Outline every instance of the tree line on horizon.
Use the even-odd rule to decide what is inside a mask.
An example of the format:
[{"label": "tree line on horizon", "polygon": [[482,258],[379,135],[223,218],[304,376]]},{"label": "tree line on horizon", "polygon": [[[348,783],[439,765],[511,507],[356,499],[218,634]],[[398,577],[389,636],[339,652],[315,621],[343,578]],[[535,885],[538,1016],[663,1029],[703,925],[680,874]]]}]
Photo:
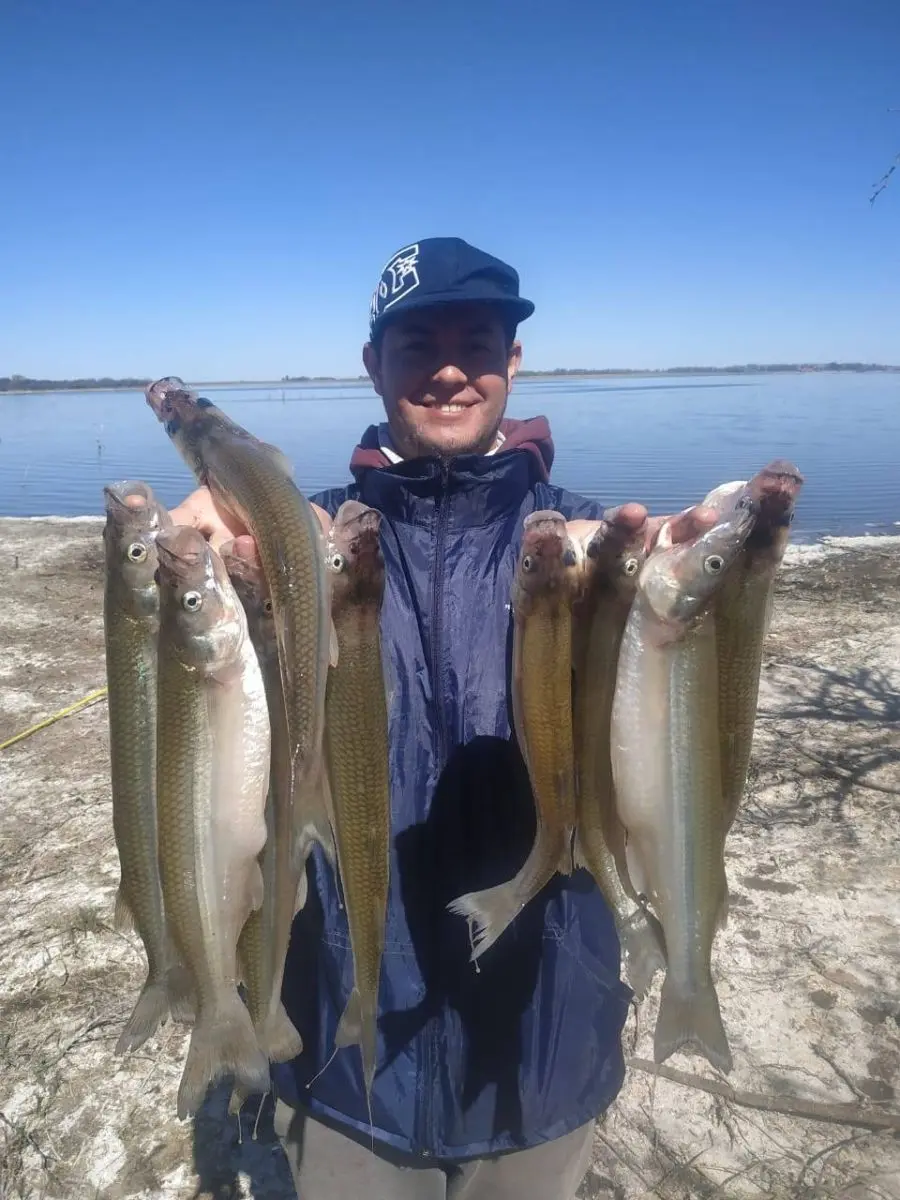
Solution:
[{"label": "tree line on horizon", "polygon": [[[754,363],[723,366],[683,366],[663,368],[557,368],[550,370],[520,370],[519,376],[525,378],[603,376],[630,376],[703,375],[828,372],[900,372],[900,366],[857,362],[831,362],[822,364],[790,363],[760,364]],[[0,394],[7,393],[78,390],[144,389],[152,380],[148,378],[128,377],[96,377],[52,380],[15,375],[0,377]],[[369,378],[364,375],[352,377],[285,375],[278,382],[287,384],[341,382],[365,382]],[[258,381],[228,381],[236,384],[259,382]]]}]

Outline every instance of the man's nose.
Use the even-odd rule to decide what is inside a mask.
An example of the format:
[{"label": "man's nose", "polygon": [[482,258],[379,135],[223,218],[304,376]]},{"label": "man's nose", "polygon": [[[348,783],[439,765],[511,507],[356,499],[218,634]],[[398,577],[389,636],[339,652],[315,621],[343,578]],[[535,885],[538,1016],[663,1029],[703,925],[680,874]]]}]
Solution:
[{"label": "man's nose", "polygon": [[435,383],[445,388],[456,388],[467,383],[468,379],[466,373],[452,362],[448,362],[441,366],[434,374],[433,379]]}]

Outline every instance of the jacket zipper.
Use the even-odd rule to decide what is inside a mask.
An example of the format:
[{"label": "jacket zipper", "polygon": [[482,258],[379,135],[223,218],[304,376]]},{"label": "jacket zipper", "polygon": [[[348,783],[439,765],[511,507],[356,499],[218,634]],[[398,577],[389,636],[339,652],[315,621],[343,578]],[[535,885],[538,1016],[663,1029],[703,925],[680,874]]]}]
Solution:
[{"label": "jacket zipper", "polygon": [[[440,491],[436,501],[434,554],[435,562],[431,601],[431,670],[433,705],[436,721],[439,776],[447,762],[449,739],[443,701],[443,656],[442,633],[445,542],[449,517],[449,479],[452,460],[442,460],[440,464]],[[422,1148],[423,1156],[430,1156],[435,1142],[435,1106],[433,1102],[435,1083],[435,1067],[439,1060],[439,1048],[436,1031],[428,1035],[425,1051],[426,1078],[423,1090],[424,1119],[421,1124],[426,1134]]]},{"label": "jacket zipper", "polygon": [[431,667],[433,694],[437,719],[438,753],[440,771],[446,764],[449,738],[446,725],[442,685],[443,669],[443,657],[442,634],[444,567],[445,554],[444,549],[449,513],[449,488],[450,460],[440,460],[441,490],[437,499],[435,525],[435,569],[432,594],[431,629]]}]

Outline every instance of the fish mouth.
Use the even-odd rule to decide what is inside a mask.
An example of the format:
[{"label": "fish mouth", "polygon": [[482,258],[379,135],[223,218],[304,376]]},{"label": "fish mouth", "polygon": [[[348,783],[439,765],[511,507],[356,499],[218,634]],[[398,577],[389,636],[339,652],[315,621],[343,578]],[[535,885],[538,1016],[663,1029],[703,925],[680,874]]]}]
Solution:
[{"label": "fish mouth", "polygon": [[747,484],[745,495],[755,509],[758,526],[775,527],[789,525],[793,518],[793,510],[805,480],[795,465],[786,460],[774,460],[754,476]]},{"label": "fish mouth", "polygon": [[208,579],[212,572],[211,557],[208,545],[202,534],[197,530],[187,526],[176,526],[169,529],[160,531],[156,539],[160,574],[178,583],[195,576],[200,569]]}]

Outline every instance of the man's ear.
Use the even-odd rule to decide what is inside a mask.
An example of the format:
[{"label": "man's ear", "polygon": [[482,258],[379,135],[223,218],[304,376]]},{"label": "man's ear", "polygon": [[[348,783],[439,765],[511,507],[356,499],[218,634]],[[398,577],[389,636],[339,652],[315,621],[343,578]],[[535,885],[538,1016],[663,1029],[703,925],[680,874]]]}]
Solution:
[{"label": "man's ear", "polygon": [[367,342],[363,348],[362,356],[364,365],[376,392],[379,396],[383,396],[380,355],[377,349],[371,342]]},{"label": "man's ear", "polygon": [[516,375],[521,365],[522,355],[522,348],[521,344],[518,340],[514,340],[509,350],[507,374],[508,382],[508,390],[512,389],[513,383]]}]

